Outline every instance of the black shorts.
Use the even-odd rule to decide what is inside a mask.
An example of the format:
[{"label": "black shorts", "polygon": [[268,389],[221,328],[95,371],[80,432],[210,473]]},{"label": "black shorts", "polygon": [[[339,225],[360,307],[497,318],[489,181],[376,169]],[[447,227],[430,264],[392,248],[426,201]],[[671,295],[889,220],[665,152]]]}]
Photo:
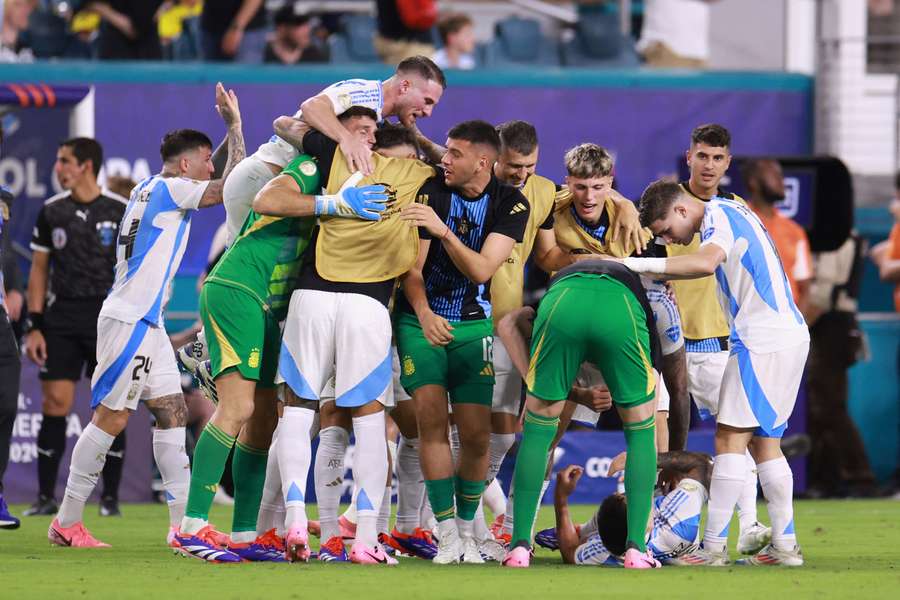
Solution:
[{"label": "black shorts", "polygon": [[96,365],[97,321],[103,298],[89,298],[87,299],[57,299],[45,312],[43,332],[47,348],[47,360],[38,377],[42,380],[67,380],[78,381],[83,376],[90,378]]}]

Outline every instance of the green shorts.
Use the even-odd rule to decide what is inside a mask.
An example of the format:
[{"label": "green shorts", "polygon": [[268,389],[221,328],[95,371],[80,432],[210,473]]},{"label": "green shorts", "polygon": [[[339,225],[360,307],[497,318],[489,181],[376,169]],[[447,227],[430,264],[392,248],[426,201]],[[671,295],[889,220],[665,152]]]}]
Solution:
[{"label": "green shorts", "polygon": [[534,324],[529,370],[526,382],[529,393],[536,398],[550,402],[565,400],[584,360],[594,364],[602,373],[615,404],[627,407],[641,404],[654,398],[656,379],[651,363],[650,341],[645,312],[636,297],[625,285],[606,275],[579,274],[568,277],[554,284],[541,301]]},{"label": "green shorts", "polygon": [[281,343],[281,331],[279,325],[252,295],[235,288],[211,282],[203,285],[200,295],[200,312],[207,338],[212,374],[214,378],[223,373],[236,369],[245,379],[257,381],[259,387],[270,388],[275,387],[274,381],[278,367],[278,359]]},{"label": "green shorts", "polygon": [[452,322],[454,340],[446,346],[432,346],[425,338],[417,316],[400,312],[395,318],[395,334],[401,366],[400,382],[410,396],[417,389],[426,385],[439,385],[447,389],[452,403],[465,403],[491,406],[495,379],[492,358],[492,323],[491,319],[468,321]]}]

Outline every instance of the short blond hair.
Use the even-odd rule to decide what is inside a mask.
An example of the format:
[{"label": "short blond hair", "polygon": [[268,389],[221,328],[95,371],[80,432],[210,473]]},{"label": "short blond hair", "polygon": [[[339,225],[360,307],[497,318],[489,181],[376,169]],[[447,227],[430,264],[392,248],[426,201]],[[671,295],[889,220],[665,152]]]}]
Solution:
[{"label": "short blond hair", "polygon": [[601,146],[591,143],[583,143],[568,150],[564,157],[565,165],[569,175],[578,178],[585,179],[609,176],[613,175],[613,159],[609,152]]}]

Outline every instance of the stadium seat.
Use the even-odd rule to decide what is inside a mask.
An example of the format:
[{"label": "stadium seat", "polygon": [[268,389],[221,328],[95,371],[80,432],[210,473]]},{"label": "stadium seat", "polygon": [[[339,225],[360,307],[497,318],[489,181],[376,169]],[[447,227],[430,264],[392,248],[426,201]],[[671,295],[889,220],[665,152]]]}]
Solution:
[{"label": "stadium seat", "polygon": [[556,66],[560,64],[558,44],[541,33],[539,21],[515,17],[511,17],[495,23],[495,38],[486,44],[481,54],[482,64],[489,67],[516,66]]},{"label": "stadium seat", "polygon": [[346,15],[341,20],[341,30],[331,35],[329,39],[330,55],[330,63],[367,63],[382,62],[375,49],[373,41],[376,31],[376,23],[374,17],[367,15]]},{"label": "stadium seat", "polygon": [[28,28],[23,34],[23,40],[31,49],[36,58],[43,59],[61,57],[66,53],[72,43],[72,37],[68,30],[67,24],[64,19],[44,10],[36,10],[29,16]]},{"label": "stadium seat", "polygon": [[566,66],[604,67],[638,67],[640,62],[632,40],[622,35],[617,14],[592,12],[582,14],[572,39],[562,44],[561,49],[562,64]]}]

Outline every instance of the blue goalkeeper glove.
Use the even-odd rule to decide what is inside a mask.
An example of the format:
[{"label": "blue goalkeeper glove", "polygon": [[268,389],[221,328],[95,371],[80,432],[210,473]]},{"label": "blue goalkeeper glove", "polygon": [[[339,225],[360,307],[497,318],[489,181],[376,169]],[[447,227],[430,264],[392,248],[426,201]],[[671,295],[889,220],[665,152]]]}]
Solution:
[{"label": "blue goalkeeper glove", "polygon": [[385,210],[386,203],[389,199],[385,186],[381,185],[371,185],[358,188],[352,186],[362,178],[362,173],[357,173],[349,179],[336,194],[315,196],[315,211],[317,215],[324,215],[341,217],[356,218],[373,221],[379,220],[381,212]]}]

